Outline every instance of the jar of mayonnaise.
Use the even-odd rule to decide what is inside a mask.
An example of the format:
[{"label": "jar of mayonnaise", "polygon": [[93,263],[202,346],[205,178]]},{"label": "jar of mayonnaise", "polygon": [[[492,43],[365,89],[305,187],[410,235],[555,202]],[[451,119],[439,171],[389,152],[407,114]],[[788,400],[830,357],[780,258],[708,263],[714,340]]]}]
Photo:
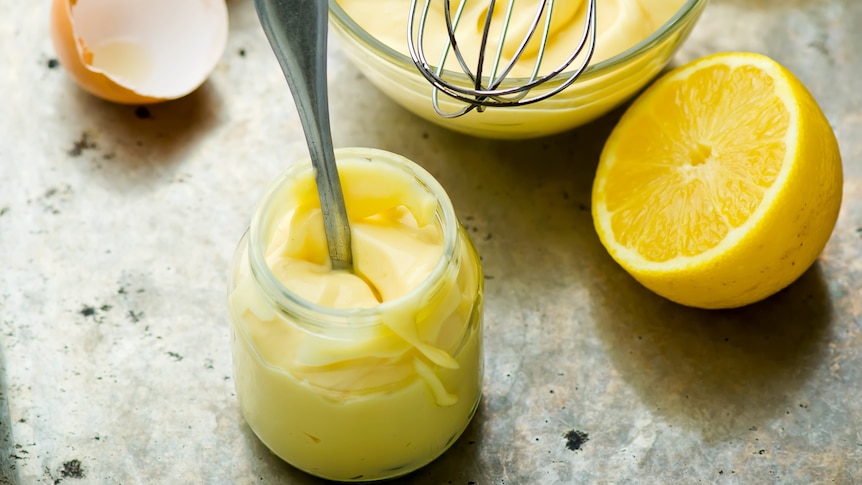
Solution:
[{"label": "jar of mayonnaise", "polygon": [[432,461],[456,441],[472,418],[480,398],[483,373],[482,342],[483,279],[478,256],[441,185],[421,167],[401,156],[375,149],[355,148],[335,150],[353,239],[354,273],[331,270],[311,163],[293,164],[266,192],[236,250],[230,276],[228,301],[235,384],[241,411],[252,430],[269,449],[291,465],[319,477],[343,481],[366,481],[402,476]]}]

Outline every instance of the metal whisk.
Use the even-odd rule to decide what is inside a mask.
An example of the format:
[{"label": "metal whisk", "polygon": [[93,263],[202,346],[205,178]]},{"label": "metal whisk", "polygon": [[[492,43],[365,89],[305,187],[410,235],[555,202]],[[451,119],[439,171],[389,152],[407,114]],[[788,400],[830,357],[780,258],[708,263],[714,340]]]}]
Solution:
[{"label": "metal whisk", "polygon": [[[526,105],[546,99],[560,92],[576,81],[585,70],[595,50],[597,33],[596,14],[596,0],[587,0],[585,21],[581,40],[568,58],[552,70],[543,73],[541,66],[550,32],[555,0],[542,0],[538,6],[532,22],[514,53],[507,63],[503,63],[503,47],[509,34],[515,0],[510,0],[502,17],[496,44],[491,42],[493,14],[497,4],[496,0],[491,0],[485,16],[478,55],[478,64],[474,71],[467,63],[457,40],[457,32],[468,0],[460,0],[453,16],[449,0],[443,0],[448,39],[436,67],[429,62],[425,53],[426,24],[431,3],[438,0],[425,0],[421,12],[417,12],[418,0],[412,0],[408,20],[408,46],[410,55],[421,74],[434,86],[432,100],[435,111],[442,117],[451,118],[461,116],[474,109],[480,112],[487,107],[505,107]],[[530,77],[520,79],[521,83],[514,85],[504,82],[523,55],[529,42],[540,29],[540,44]],[[444,112],[439,103],[440,92],[464,103],[464,107],[453,112]],[[443,68],[450,53],[455,56],[466,79],[456,72],[454,77]],[[531,96],[530,91],[544,84],[559,81],[553,88]],[[495,49],[493,61],[486,66],[486,50]],[[581,60],[573,67],[574,61],[583,53]],[[484,75],[482,71],[489,68],[491,73]],[[572,66],[572,71],[564,72]]]}]

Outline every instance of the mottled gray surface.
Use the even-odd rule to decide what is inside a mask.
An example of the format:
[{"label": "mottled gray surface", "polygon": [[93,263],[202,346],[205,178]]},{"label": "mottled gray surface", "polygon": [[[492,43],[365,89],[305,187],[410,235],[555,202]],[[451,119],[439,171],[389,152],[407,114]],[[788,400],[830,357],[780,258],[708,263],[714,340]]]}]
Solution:
[{"label": "mottled gray surface", "polygon": [[[454,134],[415,117],[389,101],[347,63],[336,43],[329,58],[335,145],[368,145],[404,154],[428,168],[444,184],[473,235],[487,272],[486,373],[483,404],[464,437],[438,461],[408,477],[404,482],[442,484],[589,483],[862,483],[862,152],[862,3],[857,0],[713,0],[676,62],[719,51],[742,50],[768,53],[796,73],[816,96],[837,132],[845,163],[845,199],[834,235],[818,263],[789,289],[764,302],[736,311],[704,312],[673,305],[643,289],[611,261],[595,236],[589,212],[589,190],[600,147],[619,111],[585,128],[552,137],[524,142],[485,141]],[[0,466],[0,483],[319,483],[275,459],[252,435],[239,414],[232,384],[225,307],[225,277],[228,261],[264,185],[306,149],[285,83],[248,0],[229,1],[231,28],[227,52],[208,83],[186,99],[150,107],[150,118],[136,117],[135,108],[102,102],[79,90],[61,68],[48,68],[53,52],[47,29],[48,1],[0,1]],[[568,450],[565,432],[582,431],[590,437],[578,450]]]}]

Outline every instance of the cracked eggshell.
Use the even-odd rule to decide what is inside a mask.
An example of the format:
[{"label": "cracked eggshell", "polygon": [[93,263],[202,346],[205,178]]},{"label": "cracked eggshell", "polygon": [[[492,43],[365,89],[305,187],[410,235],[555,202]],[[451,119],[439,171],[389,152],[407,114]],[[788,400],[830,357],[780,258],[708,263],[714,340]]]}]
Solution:
[{"label": "cracked eggshell", "polygon": [[51,37],[60,63],[82,88],[103,99],[123,104],[147,104],[179,98],[194,91],[206,80],[220,59],[225,49],[228,30],[228,14],[225,0],[53,0],[51,10]]}]

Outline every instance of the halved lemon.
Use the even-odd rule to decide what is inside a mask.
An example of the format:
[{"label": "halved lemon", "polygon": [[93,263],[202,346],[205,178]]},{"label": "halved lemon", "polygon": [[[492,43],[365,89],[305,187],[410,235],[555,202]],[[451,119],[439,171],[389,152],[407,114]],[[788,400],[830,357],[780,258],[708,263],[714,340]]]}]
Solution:
[{"label": "halved lemon", "polygon": [[792,283],[815,261],[831,236],[841,205],[843,179],[841,157],[833,130],[811,94],[792,73],[768,57],[749,53],[723,53],[702,58],[667,73],[634,101],[609,136],[601,155],[592,191],[592,210],[596,231],[611,256],[631,275],[649,289],[679,304],[704,308],[733,308],[764,299]]}]

